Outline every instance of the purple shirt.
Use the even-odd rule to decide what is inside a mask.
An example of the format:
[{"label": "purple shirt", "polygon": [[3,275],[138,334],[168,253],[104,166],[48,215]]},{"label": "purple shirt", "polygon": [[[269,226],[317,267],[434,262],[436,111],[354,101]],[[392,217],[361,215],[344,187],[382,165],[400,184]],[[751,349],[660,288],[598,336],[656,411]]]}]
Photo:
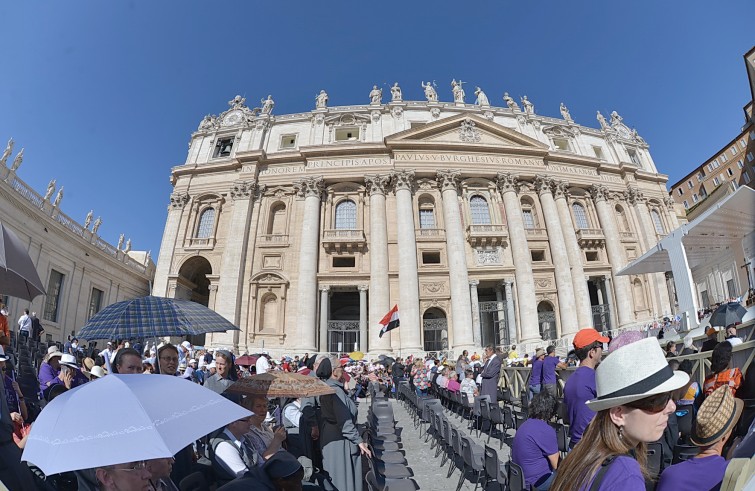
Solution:
[{"label": "purple shirt", "polygon": [[522,468],[524,474],[525,488],[529,489],[531,485],[535,483],[543,476],[552,472],[548,456],[558,453],[558,448],[556,432],[547,422],[539,419],[527,419],[516,432],[512,445],[512,460]]},{"label": "purple shirt", "polygon": [[722,482],[728,463],[722,456],[714,455],[706,457],[690,459],[671,466],[664,470],[660,477],[656,491],[687,489],[700,489],[716,491],[720,489]]},{"label": "purple shirt", "polygon": [[55,370],[49,363],[43,362],[40,367],[38,377],[39,382],[41,391],[45,390],[51,385],[56,382],[53,382],[58,376],[60,372],[59,370]]},{"label": "purple shirt", "polygon": [[[642,491],[646,490],[645,481],[638,462],[630,456],[620,456],[613,461],[606,472],[600,485],[599,490],[609,491]],[[593,477],[587,486],[583,486],[580,491],[588,491],[592,485]],[[686,488],[676,488],[681,490]]]},{"label": "purple shirt", "polygon": [[546,356],[544,360],[542,369],[543,373],[543,384],[556,384],[556,367],[560,361],[557,356]]},{"label": "purple shirt", "polygon": [[575,371],[567,380],[564,389],[564,401],[567,407],[567,411],[569,416],[571,441],[569,446],[573,447],[581,438],[584,431],[593,418],[595,413],[586,406],[585,402],[593,399],[597,397],[595,375],[595,371],[591,368],[584,366],[580,366]]},{"label": "purple shirt", "polygon": [[540,385],[542,382],[543,365],[543,361],[538,358],[532,364],[532,369],[530,378],[529,383],[530,386]]}]

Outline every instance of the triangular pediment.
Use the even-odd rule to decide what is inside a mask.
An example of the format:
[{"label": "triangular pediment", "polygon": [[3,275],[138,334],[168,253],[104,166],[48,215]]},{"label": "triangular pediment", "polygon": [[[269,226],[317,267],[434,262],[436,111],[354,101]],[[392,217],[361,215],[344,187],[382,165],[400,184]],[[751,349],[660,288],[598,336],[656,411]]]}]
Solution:
[{"label": "triangular pediment", "polygon": [[448,145],[492,147],[528,147],[534,149],[548,150],[547,145],[510,128],[505,127],[487,119],[472,115],[462,114],[433,122],[392,135],[386,138],[386,145],[404,147],[413,143],[422,146],[427,144]]}]

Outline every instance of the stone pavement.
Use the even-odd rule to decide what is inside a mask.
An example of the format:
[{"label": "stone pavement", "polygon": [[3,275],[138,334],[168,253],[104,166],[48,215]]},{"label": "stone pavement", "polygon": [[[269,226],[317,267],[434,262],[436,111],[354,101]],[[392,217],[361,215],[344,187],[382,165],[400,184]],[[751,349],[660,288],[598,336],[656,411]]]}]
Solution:
[{"label": "stone pavement", "polygon": [[[419,436],[419,428],[415,429],[411,415],[404,407],[403,403],[391,399],[397,427],[402,427],[401,441],[405,452],[408,465],[414,472],[414,479],[421,490],[436,491],[455,491],[459,479],[460,471],[456,470],[448,478],[449,461],[441,469],[440,464],[442,456],[434,457],[436,450],[430,448],[432,440],[425,443],[425,431],[427,424],[423,428],[422,437]],[[487,434],[481,433],[478,439],[475,432],[467,429],[467,421],[461,420],[446,409],[446,415],[454,426],[461,430],[479,445],[484,446],[487,439]],[[498,457],[501,462],[508,462],[510,449],[505,443],[503,449],[499,450],[500,442],[496,433],[490,440],[489,445],[498,452]],[[360,399],[359,410],[359,423],[365,422],[370,401]],[[461,489],[465,491],[473,491],[474,483],[466,479]],[[509,430],[509,435],[513,437],[513,430]],[[492,485],[490,489],[498,489]]]}]

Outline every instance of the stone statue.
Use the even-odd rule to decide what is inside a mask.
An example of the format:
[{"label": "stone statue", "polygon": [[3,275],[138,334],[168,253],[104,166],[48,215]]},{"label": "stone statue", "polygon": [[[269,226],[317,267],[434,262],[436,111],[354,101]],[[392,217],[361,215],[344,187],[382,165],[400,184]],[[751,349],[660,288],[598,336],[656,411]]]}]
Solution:
[{"label": "stone statue", "polygon": [[526,95],[524,95],[521,99],[522,104],[524,108],[525,113],[530,114],[534,114],[534,104],[530,101],[528,99]]},{"label": "stone statue", "polygon": [[434,87],[434,83],[429,82],[426,84],[423,82],[421,82],[421,85],[424,90],[425,96],[428,102],[438,102],[438,98],[437,93]]},{"label": "stone statue", "polygon": [[618,111],[612,111],[610,115],[611,119],[611,126],[615,126],[621,123],[622,123],[623,119],[617,112]]},{"label": "stone statue", "polygon": [[21,150],[16,156],[12,164],[11,169],[14,173],[19,168],[23,160],[24,147]]},{"label": "stone statue", "polygon": [[215,127],[217,122],[217,117],[214,115],[207,114],[200,123],[199,128],[199,130],[206,130],[211,129]]},{"label": "stone statue", "polygon": [[117,245],[117,249],[120,250],[122,248],[124,240],[125,239],[124,234],[120,234],[119,239]]},{"label": "stone statue", "polygon": [[476,87],[475,92],[475,94],[477,98],[476,103],[478,106],[485,107],[490,105],[487,97],[480,87]]},{"label": "stone statue", "polygon": [[126,245],[124,249],[123,250],[124,253],[127,253],[131,251],[131,239],[129,239],[126,241]]},{"label": "stone statue", "polygon": [[520,109],[518,105],[514,100],[508,93],[509,92],[505,92],[503,96],[503,99],[506,103],[509,108],[514,111],[519,111]]},{"label": "stone statue", "polygon": [[6,166],[7,159],[8,159],[12,152],[13,147],[15,142],[12,138],[10,138],[0,160],[0,164],[4,166]]},{"label": "stone statue", "polygon": [[232,108],[235,108],[233,109],[244,107],[244,105],[246,100],[243,96],[237,95],[230,101],[228,101],[228,105]]},{"label": "stone statue", "polygon": [[86,216],[84,224],[84,228],[87,229],[88,229],[90,224],[91,224],[93,217],[93,210],[90,210],[90,211]]},{"label": "stone statue", "polygon": [[262,108],[261,109],[261,113],[264,114],[271,114],[274,107],[275,103],[273,100],[271,95],[267,95],[267,99],[261,99]]},{"label": "stone statue", "polygon": [[397,82],[391,87],[391,90],[392,102],[401,102],[402,100],[402,92]]},{"label": "stone statue", "polygon": [[372,90],[371,90],[369,94],[370,100],[370,104],[381,104],[382,96],[382,89],[378,89],[377,85],[374,85]]},{"label": "stone statue", "polygon": [[597,119],[600,125],[601,129],[608,129],[609,127],[605,117],[602,115],[600,111],[597,111]]},{"label": "stone statue", "polygon": [[563,118],[565,120],[568,122],[572,122],[573,120],[570,115],[570,113],[568,109],[564,104],[562,101],[560,104],[560,111]]},{"label": "stone statue", "polygon": [[149,251],[147,251],[145,258],[145,266],[149,266],[149,265],[151,258],[151,250]]},{"label": "stone statue", "polygon": [[455,103],[459,103],[463,104],[464,102],[465,93],[462,86],[463,82],[461,80],[457,83],[454,78],[451,83],[454,100]]},{"label": "stone statue", "polygon": [[93,234],[94,233],[98,233],[97,232],[102,223],[101,217],[97,217],[97,219],[95,219],[92,229]]},{"label": "stone statue", "polygon": [[52,179],[48,184],[48,186],[45,194],[43,199],[44,201],[48,201],[51,197],[55,190],[56,184],[56,179]]},{"label": "stone statue", "polygon": [[64,186],[61,186],[61,187],[56,196],[54,200],[53,205],[54,207],[58,207],[63,196]]},{"label": "stone statue", "polygon": [[638,142],[639,143],[644,144],[646,143],[644,139],[640,136],[639,135],[636,129],[632,129],[631,136],[631,138]]},{"label": "stone statue", "polygon": [[319,94],[316,97],[316,109],[322,109],[327,107],[328,99],[328,94],[324,91],[326,90],[321,90]]}]

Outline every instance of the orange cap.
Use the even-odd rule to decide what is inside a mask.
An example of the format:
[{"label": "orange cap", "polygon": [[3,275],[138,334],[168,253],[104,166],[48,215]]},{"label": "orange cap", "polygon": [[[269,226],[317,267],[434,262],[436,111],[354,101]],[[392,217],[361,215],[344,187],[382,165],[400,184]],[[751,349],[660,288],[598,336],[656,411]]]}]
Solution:
[{"label": "orange cap", "polygon": [[578,332],[574,338],[573,343],[574,347],[577,349],[583,348],[597,341],[603,343],[607,343],[610,341],[609,338],[602,336],[598,331],[593,328],[583,328]]}]

